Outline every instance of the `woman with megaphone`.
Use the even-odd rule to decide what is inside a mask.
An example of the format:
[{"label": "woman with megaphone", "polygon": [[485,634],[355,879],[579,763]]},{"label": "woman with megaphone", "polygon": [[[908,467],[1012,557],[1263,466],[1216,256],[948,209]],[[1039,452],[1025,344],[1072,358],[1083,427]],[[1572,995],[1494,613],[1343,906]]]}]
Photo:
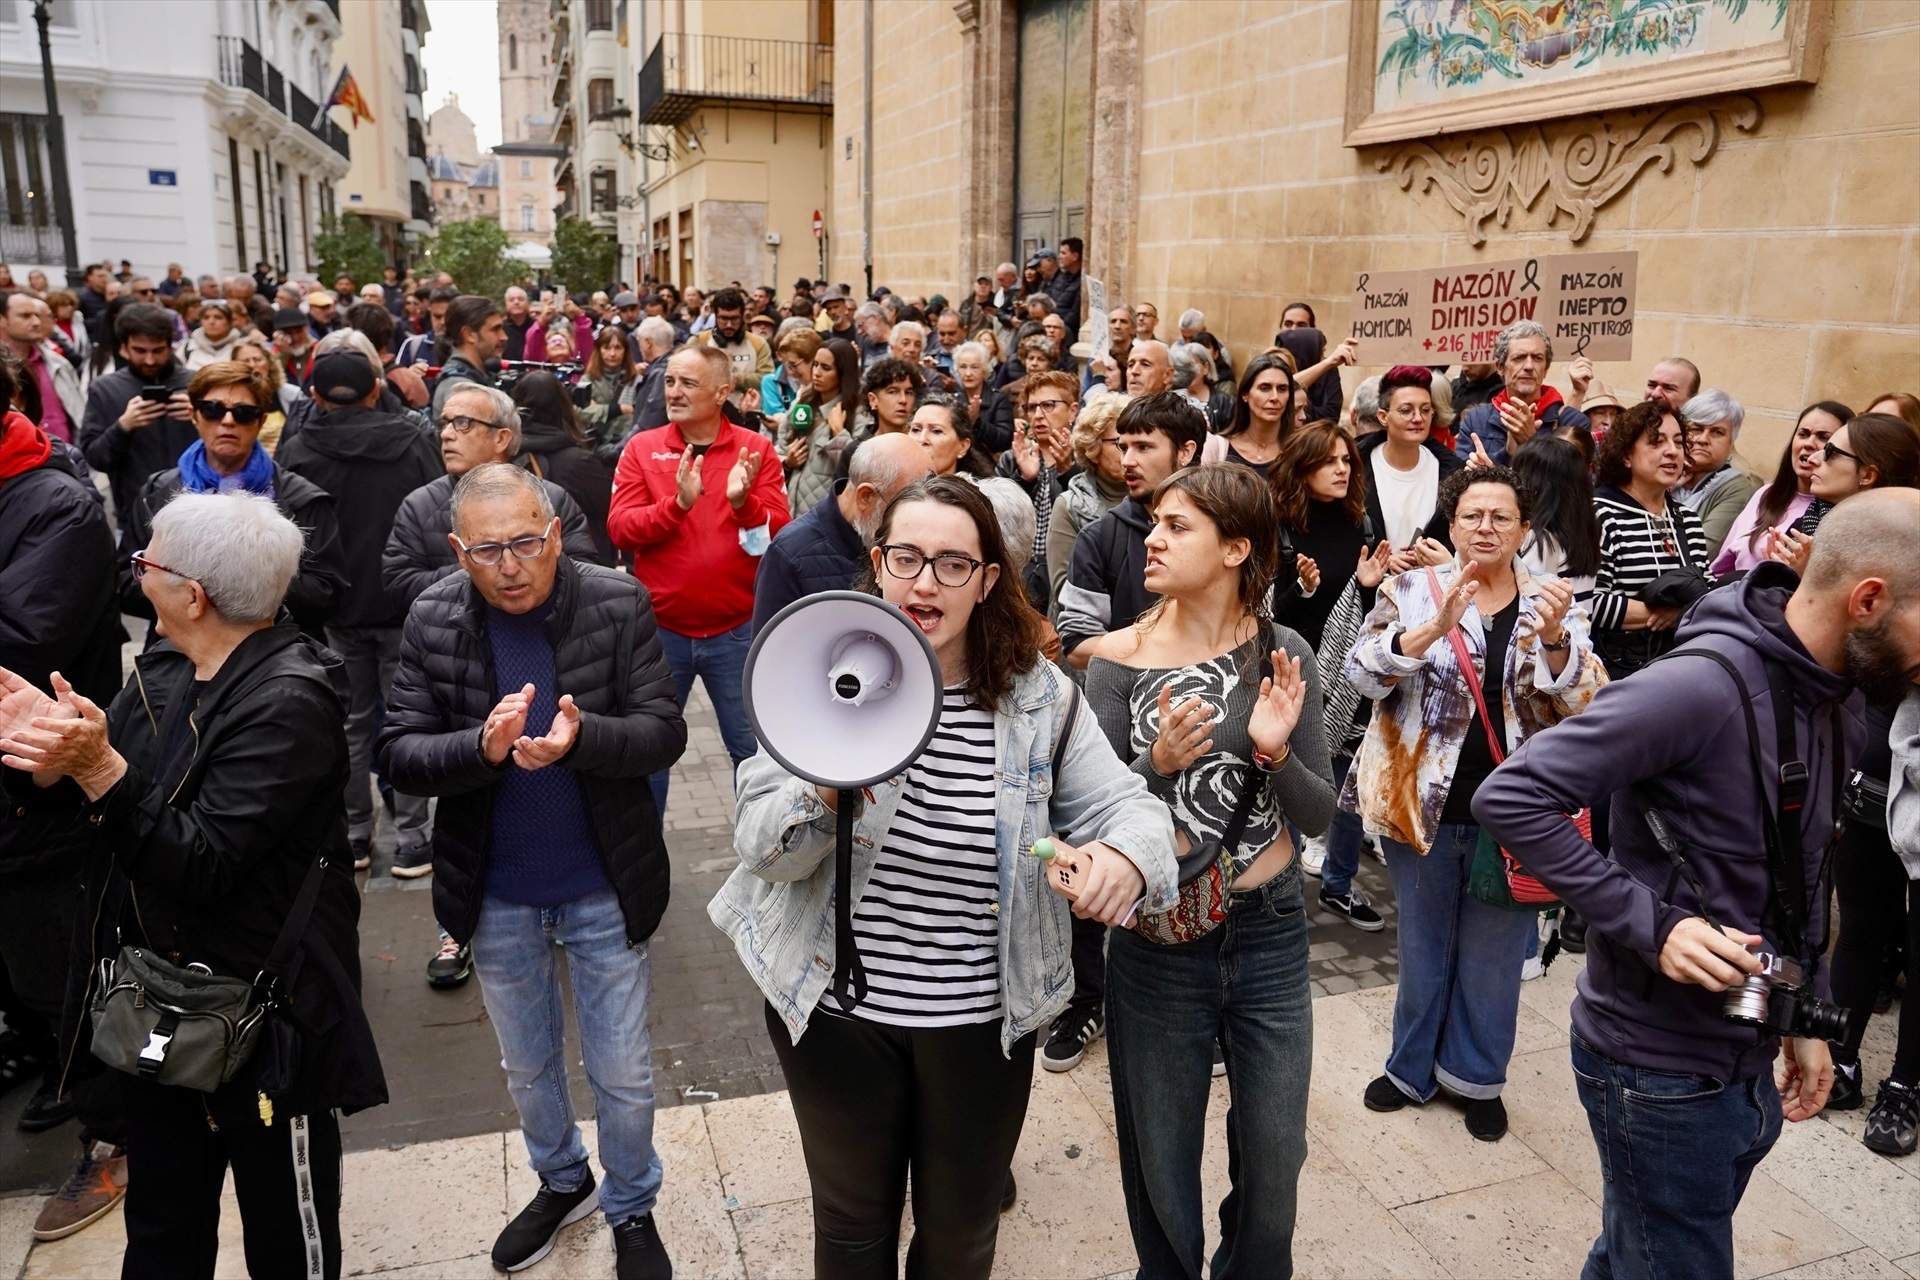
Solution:
[{"label": "woman with megaphone", "polygon": [[[899,773],[859,791],[836,791],[801,778],[769,750],[798,753],[770,740],[738,772],[735,838],[739,866],[708,910],[768,999],[767,1022],[798,1120],[814,1198],[815,1274],[828,1280],[896,1274],[901,1210],[911,1174],[914,1225],[907,1274],[985,1280],[992,1268],[1002,1197],[1027,1107],[1037,1038],[1066,1004],[1073,988],[1070,913],[1118,924],[1139,905],[1158,910],[1172,903],[1174,864],[1169,813],[1114,754],[1068,679],[1040,654],[1042,618],[1030,608],[990,505],[972,482],[952,476],[928,478],[905,489],[883,511],[863,589],[902,611],[930,644],[943,688],[931,736]],[[846,892],[863,983],[837,982],[836,895]],[[855,808],[849,887],[836,875],[836,818],[842,800]],[[1074,866],[1072,906],[1030,847],[1049,836],[1063,865]],[[827,756],[851,750],[824,730],[810,749]]]},{"label": "woman with megaphone", "polygon": [[1109,935],[1106,1004],[1108,1049],[1128,1218],[1142,1277],[1200,1276],[1205,1222],[1200,1173],[1215,1044],[1222,1048],[1231,1101],[1227,1122],[1232,1189],[1220,1207],[1221,1238],[1210,1264],[1215,1280],[1289,1276],[1311,1061],[1308,940],[1299,861],[1288,824],[1316,837],[1328,828],[1336,802],[1312,649],[1298,634],[1266,616],[1278,564],[1277,513],[1267,480],[1250,467],[1224,462],[1178,470],[1153,493],[1143,585],[1161,599],[1132,626],[1093,639],[1085,694],[1111,744],[1173,816],[1180,873],[1173,909],[1147,910]]}]

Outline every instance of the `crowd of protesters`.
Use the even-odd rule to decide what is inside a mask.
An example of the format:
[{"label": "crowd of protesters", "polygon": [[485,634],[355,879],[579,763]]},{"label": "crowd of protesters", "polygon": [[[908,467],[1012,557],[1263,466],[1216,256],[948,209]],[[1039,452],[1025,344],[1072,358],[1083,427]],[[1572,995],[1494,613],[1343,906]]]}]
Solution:
[{"label": "crowd of protesters", "polygon": [[[1304,301],[1282,305],[1272,345],[1234,356],[1192,308],[1164,338],[1152,302],[1086,311],[1079,239],[984,272],[949,300],[813,281],[698,291],[664,282],[464,294],[447,274],[324,281],[89,268],[77,293],[0,271],[0,980],[0,1088],[32,1087],[23,1130],[79,1122],[80,1160],[34,1226],[42,1240],[78,1232],[125,1198],[128,1275],[211,1275],[223,1173],[235,1172],[252,1274],[340,1274],[339,1116],[387,1100],[359,989],[357,873],[432,878],[438,936],[419,940],[430,986],[479,981],[539,1188],[494,1244],[499,1270],[531,1266],[566,1225],[604,1211],[622,1279],[672,1273],[652,1211],[668,1171],[654,1149],[647,947],[668,897],[667,785],[698,678],[737,776],[736,870],[709,910],[759,987],[804,1140],[821,1276],[893,1275],[911,1184],[910,1274],[988,1275],[1035,1062],[1067,1072],[1108,1035],[1128,1225],[1144,1277],[1289,1275],[1311,1064],[1307,895],[1336,927],[1386,927],[1356,878],[1371,844],[1394,894],[1400,974],[1389,1053],[1362,1100],[1376,1113],[1454,1100],[1472,1138],[1499,1142],[1522,984],[1564,952],[1590,952],[1572,1014],[1579,1091],[1603,1154],[1643,1139],[1608,1100],[1631,1089],[1685,1108],[1688,1176],[1613,1180],[1588,1275],[1731,1274],[1731,1207],[1786,1120],[1871,1103],[1864,1144],[1898,1158],[1920,1139],[1920,692],[1920,400],[1905,392],[1807,405],[1769,478],[1737,454],[1744,406],[1680,355],[1653,364],[1639,398],[1604,385],[1528,320],[1500,331],[1489,364],[1361,372]],[[807,594],[852,588],[883,597],[927,634],[946,685],[936,733],[914,764],[860,798],[852,885],[835,882],[833,793],[794,776],[756,741],[742,685],[754,634]],[[113,994],[195,975],[251,982],[262,1042],[204,1089],[185,1082],[183,1016],[165,1015],[132,1070],[114,1070]],[[1759,968],[1758,949],[1801,958],[1845,1018],[1822,1033],[1727,1022],[1719,995]],[[1231,1193],[1209,1258],[1199,1174],[1209,1078],[1230,1087]],[[569,988],[600,1128],[596,1181],[569,1102],[562,1009]],[[1900,1001],[1897,1057],[1877,1085],[1859,1065],[1866,1021]],[[872,983],[857,999],[832,984],[839,895]],[[1072,895],[1028,866],[1045,834],[1083,875]],[[1812,865],[1788,893],[1761,847]],[[1730,701],[1700,653],[1763,692]],[[1750,780],[1739,708],[1758,715]]]}]

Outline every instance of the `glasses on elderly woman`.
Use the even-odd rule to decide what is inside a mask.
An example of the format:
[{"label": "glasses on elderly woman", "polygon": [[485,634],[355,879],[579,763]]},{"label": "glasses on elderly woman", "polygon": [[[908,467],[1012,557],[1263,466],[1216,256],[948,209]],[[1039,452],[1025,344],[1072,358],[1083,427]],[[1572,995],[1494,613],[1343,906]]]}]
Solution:
[{"label": "glasses on elderly woman", "polygon": [[149,559],[144,549],[131,555],[132,574],[136,583],[141,582],[149,571],[157,571],[183,578],[189,577],[174,569]]},{"label": "glasses on elderly woman", "polygon": [[509,552],[515,559],[523,561],[536,559],[542,554],[552,530],[552,521],[541,535],[531,535],[504,542],[475,544],[471,546],[456,537],[462,552],[474,563],[486,567],[498,566]]}]

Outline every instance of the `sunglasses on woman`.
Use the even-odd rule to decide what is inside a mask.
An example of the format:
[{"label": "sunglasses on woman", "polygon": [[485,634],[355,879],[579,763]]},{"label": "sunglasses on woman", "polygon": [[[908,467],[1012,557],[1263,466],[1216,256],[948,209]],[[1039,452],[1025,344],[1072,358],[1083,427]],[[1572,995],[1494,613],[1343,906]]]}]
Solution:
[{"label": "sunglasses on woman", "polygon": [[197,414],[209,422],[218,422],[229,416],[240,426],[250,426],[262,420],[265,411],[254,405],[237,403],[226,403],[205,399],[192,401],[192,407]]},{"label": "sunglasses on woman", "polygon": [[1860,459],[1858,455],[1830,441],[1823,445],[1823,455],[1826,462],[1830,463],[1839,458],[1843,457],[1859,465]]}]

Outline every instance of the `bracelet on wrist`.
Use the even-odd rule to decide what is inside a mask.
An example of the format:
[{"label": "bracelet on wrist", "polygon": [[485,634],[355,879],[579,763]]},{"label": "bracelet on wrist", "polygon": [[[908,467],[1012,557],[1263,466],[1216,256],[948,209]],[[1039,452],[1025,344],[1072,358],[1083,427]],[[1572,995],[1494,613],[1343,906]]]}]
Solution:
[{"label": "bracelet on wrist", "polygon": [[1256,768],[1264,772],[1275,772],[1284,766],[1291,754],[1290,744],[1283,744],[1279,751],[1271,755],[1256,748],[1253,753],[1252,760]]}]

